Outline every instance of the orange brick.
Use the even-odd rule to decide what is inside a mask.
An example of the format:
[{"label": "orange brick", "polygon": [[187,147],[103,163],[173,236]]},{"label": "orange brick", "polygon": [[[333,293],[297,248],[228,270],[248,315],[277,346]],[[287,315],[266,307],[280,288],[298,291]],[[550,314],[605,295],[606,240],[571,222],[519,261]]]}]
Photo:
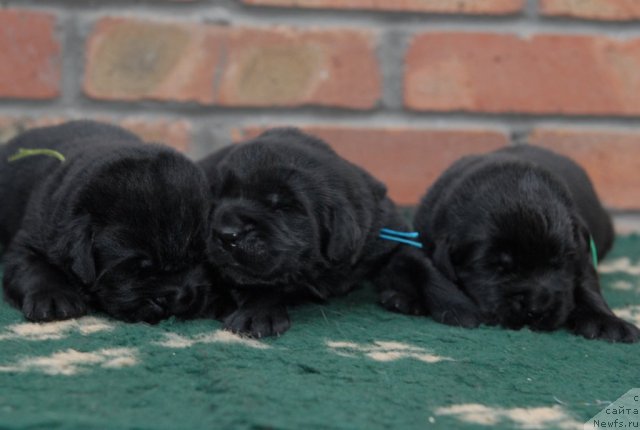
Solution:
[{"label": "orange brick", "polygon": [[497,15],[512,14],[521,11],[524,6],[524,0],[460,0],[456,1],[446,0],[351,0],[347,1],[341,0],[243,0],[245,4],[264,6],[291,7],[326,9],[356,9],[380,11],[415,12],[459,14],[493,14]]},{"label": "orange brick", "polygon": [[[387,185],[391,198],[398,203],[404,205],[415,205],[438,176],[457,159],[465,155],[487,152],[508,144],[508,137],[501,132],[486,130],[445,130],[402,128],[358,128],[334,126],[302,126],[304,131],[319,137],[331,145],[341,156],[366,169]],[[238,141],[253,137],[263,131],[266,127],[247,127],[234,131],[233,137]]]},{"label": "orange brick", "polygon": [[39,12],[0,9],[0,97],[22,99],[49,99],[57,97],[59,93],[60,77],[60,47],[54,33],[55,19],[53,15]]},{"label": "orange brick", "polygon": [[630,21],[640,19],[640,2],[637,0],[541,0],[540,7],[542,15],[553,16],[560,16],[596,20]]},{"label": "orange brick", "polygon": [[543,128],[534,131],[530,137],[530,142],[547,148],[570,157],[585,168],[593,182],[599,196],[608,207],[625,210],[640,210],[640,132],[625,132],[570,130]]},{"label": "orange brick", "polygon": [[313,30],[301,31],[288,28],[258,29],[234,29],[228,49],[229,54],[220,87],[219,104],[231,106],[270,106],[321,105],[357,109],[374,108],[380,98],[381,86],[373,34],[367,31],[355,30]]},{"label": "orange brick", "polygon": [[224,30],[195,25],[154,22],[113,18],[104,18],[97,23],[87,44],[87,58],[84,88],[86,94],[93,98],[109,100],[133,100],[148,99],[208,104],[213,102],[213,77],[220,58],[222,45],[214,40],[217,36],[225,40]]},{"label": "orange brick", "polygon": [[421,34],[411,42],[406,58],[404,99],[407,107],[417,110],[436,111],[465,111],[499,113],[515,112],[537,114],[596,115],[640,115],[640,39],[622,41],[599,36],[563,35],[540,35],[526,40],[513,35],[481,33],[447,33]]},{"label": "orange brick", "polygon": [[[157,143],[162,143],[181,151],[187,151],[191,143],[191,125],[185,120],[171,121],[173,120],[152,120],[133,118],[120,121],[112,118],[102,117],[95,117],[90,119],[109,123],[120,126],[127,129],[141,137],[145,141]],[[4,143],[13,137],[22,132],[32,128],[57,125],[76,118],[48,117],[26,118],[28,117],[0,117],[0,143]]]},{"label": "orange brick", "polygon": [[375,36],[368,31],[335,29],[317,30],[298,30],[290,28],[234,28],[182,23],[163,23],[124,19],[106,18],[98,23],[89,41],[84,89],[90,97],[108,100],[138,100],[149,99],[165,101],[194,102],[209,105],[236,106],[287,106],[318,105],[357,109],[367,109],[375,107],[381,95],[381,80],[375,53]]}]

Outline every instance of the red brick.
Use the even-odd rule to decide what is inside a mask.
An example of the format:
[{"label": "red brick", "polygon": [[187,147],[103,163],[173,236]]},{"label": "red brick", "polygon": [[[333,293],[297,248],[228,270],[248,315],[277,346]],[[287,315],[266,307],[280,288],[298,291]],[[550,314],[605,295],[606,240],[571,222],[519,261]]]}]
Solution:
[{"label": "red brick", "polygon": [[540,7],[542,15],[553,16],[560,16],[596,20],[630,21],[640,19],[640,2],[637,0],[541,0]]},{"label": "red brick", "polygon": [[60,46],[55,36],[55,18],[50,14],[37,12],[14,10],[0,10],[0,97],[22,99],[48,99],[55,98],[59,93],[60,69]]},{"label": "red brick", "polygon": [[[397,203],[405,205],[415,205],[427,189],[446,168],[459,158],[465,155],[487,152],[508,144],[508,137],[499,131],[481,130],[445,130],[402,128],[359,128],[332,126],[302,126],[303,130],[321,138],[331,145],[343,157],[365,168],[388,186],[389,194]],[[255,136],[265,129],[264,127],[248,127],[234,131],[234,140],[243,140]]]},{"label": "red brick", "polygon": [[[185,120],[150,120],[138,118],[131,118],[123,120],[118,120],[106,117],[95,117],[90,119],[92,119],[121,126],[140,136],[142,139],[148,142],[161,143],[171,146],[180,151],[186,151],[190,148],[191,140],[191,126],[189,122]],[[19,133],[32,128],[57,125],[76,118],[50,117],[39,117],[35,118],[19,117],[0,117],[0,143],[4,143]]]},{"label": "red brick", "polygon": [[542,128],[534,131],[530,137],[530,143],[542,146],[562,154],[569,156],[585,168],[593,182],[599,196],[607,206],[623,210],[640,209],[640,132],[622,132],[582,130],[567,130],[547,128]]},{"label": "red brick", "polygon": [[498,113],[514,112],[535,114],[598,115],[640,115],[640,39],[622,41],[599,36],[565,35],[539,35],[526,40],[513,35],[481,33],[448,33],[421,34],[413,40],[406,56],[405,87],[404,95],[406,106],[412,109],[430,111],[464,111]]},{"label": "red brick", "polygon": [[511,14],[521,11],[524,6],[524,0],[460,0],[456,1],[448,0],[351,0],[347,1],[341,0],[243,0],[245,4],[264,6],[291,7],[326,9],[355,9],[381,11],[414,12],[456,14],[492,14],[496,15]]},{"label": "red brick", "polygon": [[194,102],[209,105],[236,106],[287,106],[318,105],[358,109],[374,108],[380,97],[380,78],[375,50],[375,36],[368,31],[335,29],[317,30],[298,30],[290,28],[234,28],[186,23],[165,23],[109,18],[98,23],[88,43],[86,73],[84,85],[85,91],[90,97],[109,100],[151,100]]}]

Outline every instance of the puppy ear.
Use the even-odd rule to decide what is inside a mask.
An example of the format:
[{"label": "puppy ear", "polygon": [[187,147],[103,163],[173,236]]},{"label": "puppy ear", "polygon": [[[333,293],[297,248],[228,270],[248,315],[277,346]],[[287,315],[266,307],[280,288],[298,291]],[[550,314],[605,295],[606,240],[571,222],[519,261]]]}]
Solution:
[{"label": "puppy ear", "polygon": [[640,338],[640,329],[628,322],[621,319],[614,314],[602,295],[597,272],[591,251],[591,235],[584,222],[576,221],[574,225],[574,232],[579,247],[576,278],[577,282],[574,292],[574,298],[575,304],[567,318],[566,326],[572,332],[590,339],[602,339],[614,342],[637,342]]},{"label": "puppy ear", "polygon": [[92,284],[95,280],[95,263],[92,251],[92,233],[90,223],[90,217],[87,213],[74,219],[68,224],[58,231],[58,238],[51,251],[58,261],[80,279],[83,284]]},{"label": "puppy ear", "polygon": [[326,259],[332,262],[342,261],[348,259],[350,264],[354,264],[360,257],[364,235],[362,228],[359,223],[355,212],[345,203],[344,205],[331,208],[328,215],[328,220],[325,224],[324,233],[326,239],[324,242],[323,253]]},{"label": "puppy ear", "polygon": [[[331,261],[336,261],[348,259],[352,265],[359,259],[365,242],[368,230],[367,226],[372,222],[372,215],[365,211],[359,216],[346,196],[340,201],[334,202],[329,212],[328,235],[327,244],[325,248],[325,257]],[[353,165],[358,181],[364,180],[363,189],[367,189],[372,199],[370,205],[378,211],[383,201],[386,197],[387,190],[385,185],[357,166]]]},{"label": "puppy ear", "polygon": [[573,222],[573,229],[574,239],[578,248],[579,254],[579,259],[586,261],[588,260],[589,264],[597,264],[594,260],[593,252],[597,253],[597,249],[592,249],[592,236],[584,221],[577,217],[574,217]]}]

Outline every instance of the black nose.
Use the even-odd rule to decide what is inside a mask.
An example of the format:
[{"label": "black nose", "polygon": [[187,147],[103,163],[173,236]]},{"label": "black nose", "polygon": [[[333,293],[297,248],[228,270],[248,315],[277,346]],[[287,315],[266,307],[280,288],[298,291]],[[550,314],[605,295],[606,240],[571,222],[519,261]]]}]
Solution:
[{"label": "black nose", "polygon": [[219,210],[216,214],[213,225],[213,233],[219,242],[227,249],[236,247],[253,229],[253,224],[247,216],[235,210]]}]

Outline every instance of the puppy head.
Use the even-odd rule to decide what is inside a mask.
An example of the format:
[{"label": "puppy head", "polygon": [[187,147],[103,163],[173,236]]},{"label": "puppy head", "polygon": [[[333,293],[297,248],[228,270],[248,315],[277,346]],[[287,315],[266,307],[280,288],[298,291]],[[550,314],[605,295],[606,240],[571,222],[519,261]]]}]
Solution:
[{"label": "puppy head", "polygon": [[206,260],[204,239],[206,218],[206,180],[198,168],[178,154],[165,150],[144,153],[119,159],[92,177],[76,209],[78,215],[69,237],[72,242],[68,246],[71,270],[86,284],[96,307],[120,319],[154,323],[171,315],[186,316],[196,314],[206,306],[208,281],[203,264]]},{"label": "puppy head", "polygon": [[[365,237],[367,220],[357,213],[354,202],[365,197],[350,199],[346,190],[352,179],[344,170],[344,163],[324,143],[315,141],[310,145],[305,140],[311,137],[288,130],[284,136],[272,132],[234,148],[218,167],[214,187],[214,201],[210,219],[211,228],[208,243],[210,258],[220,269],[223,276],[239,286],[266,287],[277,285],[289,285],[294,288],[312,284],[317,271],[340,262],[348,263],[357,259]],[[353,188],[364,195],[368,192],[360,182],[354,181]]]},{"label": "puppy head", "polygon": [[528,326],[536,330],[553,330],[563,325],[574,306],[574,287],[578,281],[581,265],[588,264],[588,234],[582,224],[570,214],[563,205],[531,204],[524,203],[511,205],[468,224],[468,229],[464,234],[465,240],[453,240],[454,246],[442,245],[435,255],[434,261],[463,287],[466,293],[476,302],[490,324],[498,324],[508,328],[517,329]]}]

